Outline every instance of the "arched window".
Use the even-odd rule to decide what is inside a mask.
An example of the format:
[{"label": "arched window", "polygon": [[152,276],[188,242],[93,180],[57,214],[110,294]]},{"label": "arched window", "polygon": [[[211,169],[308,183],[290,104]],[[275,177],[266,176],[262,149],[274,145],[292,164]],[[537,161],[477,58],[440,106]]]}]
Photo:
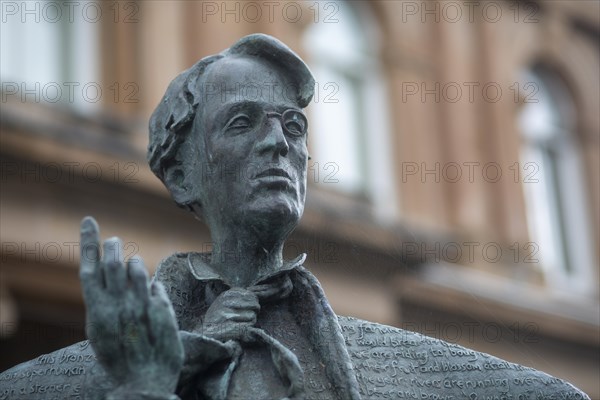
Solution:
[{"label": "arched window", "polygon": [[97,2],[45,2],[35,2],[8,2],[2,5],[2,22],[0,26],[0,78],[2,82],[3,101],[15,99],[20,102],[30,102],[63,105],[84,112],[95,111],[102,103],[102,96],[109,96],[99,83],[98,59],[99,55],[99,22],[102,12]]},{"label": "arched window", "polygon": [[376,24],[367,4],[340,1],[327,3],[330,8],[330,17],[309,27],[304,35],[304,46],[308,55],[308,62],[317,80],[316,95],[309,111],[311,119],[311,155],[314,161],[309,170],[309,178],[329,189],[369,201],[376,215],[386,218],[395,213],[397,206],[394,197],[394,181],[391,160],[386,88],[379,60],[379,34]]},{"label": "arched window", "polygon": [[528,173],[523,182],[530,235],[539,250],[539,259],[549,283],[553,288],[578,294],[590,294],[595,290],[592,277],[593,262],[585,181],[576,132],[577,126],[575,105],[569,89],[560,76],[550,69],[543,66],[537,66],[524,73],[521,86],[530,94],[523,100],[524,104],[519,115],[519,125],[522,135],[522,144],[521,158],[523,167]]}]

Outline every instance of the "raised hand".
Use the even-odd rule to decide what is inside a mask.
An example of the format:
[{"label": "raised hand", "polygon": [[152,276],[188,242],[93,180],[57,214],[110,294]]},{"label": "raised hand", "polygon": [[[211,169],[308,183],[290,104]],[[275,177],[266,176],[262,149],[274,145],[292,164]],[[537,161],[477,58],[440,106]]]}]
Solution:
[{"label": "raised hand", "polygon": [[119,385],[112,398],[134,398],[143,393],[168,398],[175,390],[183,362],[183,350],[173,309],[163,287],[159,282],[149,283],[147,274],[141,258],[134,256],[124,264],[121,239],[113,238],[104,241],[101,259],[98,226],[93,218],[85,217],[81,224],[81,248],[80,277],[86,309],[86,332],[98,359],[105,369]]}]

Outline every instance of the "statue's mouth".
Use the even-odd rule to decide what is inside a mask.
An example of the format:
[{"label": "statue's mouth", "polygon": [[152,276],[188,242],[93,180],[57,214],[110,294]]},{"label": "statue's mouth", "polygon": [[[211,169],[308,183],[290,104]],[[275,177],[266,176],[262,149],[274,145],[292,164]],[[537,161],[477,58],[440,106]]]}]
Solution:
[{"label": "statue's mouth", "polygon": [[283,169],[279,168],[270,168],[268,169],[263,171],[259,173],[255,176],[255,179],[262,178],[273,178],[282,177],[292,181],[290,174],[288,174],[288,172]]}]

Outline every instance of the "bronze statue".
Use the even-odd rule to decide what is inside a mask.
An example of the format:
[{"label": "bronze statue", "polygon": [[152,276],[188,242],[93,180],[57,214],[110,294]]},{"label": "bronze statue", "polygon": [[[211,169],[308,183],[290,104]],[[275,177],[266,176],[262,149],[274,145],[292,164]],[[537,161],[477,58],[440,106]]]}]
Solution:
[{"label": "bronze statue", "polygon": [[303,61],[280,41],[264,34],[246,36],[222,53],[205,58],[175,78],[151,118],[148,157],[152,171],[164,182],[177,204],[204,220],[210,229],[215,248],[211,254],[191,252],[171,255],[160,264],[151,283],[139,256],[124,262],[120,242],[116,237],[105,241],[101,253],[98,226],[92,218],[85,218],[81,227],[81,278],[87,311],[88,340],[22,364],[0,374],[0,399],[70,398],[149,399],[354,399],[366,398],[415,399],[521,399],[588,398],[585,394],[560,379],[468,349],[408,331],[334,315],[316,278],[302,266],[305,254],[287,262],[282,256],[283,244],[303,215],[306,187],[308,121],[303,111],[313,96],[314,79]]}]

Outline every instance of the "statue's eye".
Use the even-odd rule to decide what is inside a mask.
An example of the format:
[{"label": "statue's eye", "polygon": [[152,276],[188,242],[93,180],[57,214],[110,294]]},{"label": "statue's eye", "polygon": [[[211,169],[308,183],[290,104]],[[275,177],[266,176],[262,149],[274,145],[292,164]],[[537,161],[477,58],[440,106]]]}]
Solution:
[{"label": "statue's eye", "polygon": [[299,123],[296,121],[286,121],[286,127],[289,132],[296,135],[302,135],[304,130],[303,126]]},{"label": "statue's eye", "polygon": [[292,135],[297,136],[304,136],[307,132],[308,126],[306,118],[303,114],[293,109],[290,109],[285,111],[282,115],[282,120],[285,127],[286,131]]},{"label": "statue's eye", "polygon": [[249,117],[247,115],[243,114],[238,114],[229,120],[229,121],[226,125],[225,129],[228,130],[239,130],[246,129],[251,127],[251,121]]}]

